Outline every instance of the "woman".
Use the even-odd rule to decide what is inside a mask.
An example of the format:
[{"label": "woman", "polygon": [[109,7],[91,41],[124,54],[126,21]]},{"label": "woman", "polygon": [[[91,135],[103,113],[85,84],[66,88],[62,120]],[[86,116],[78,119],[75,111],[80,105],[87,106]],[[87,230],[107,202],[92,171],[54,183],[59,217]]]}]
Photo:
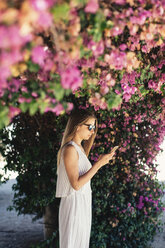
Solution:
[{"label": "woman", "polygon": [[95,175],[100,168],[109,162],[113,158],[116,148],[111,151],[111,153],[99,156],[97,162],[92,166],[88,159],[88,155],[93,144],[97,132],[98,126],[97,119],[93,112],[86,110],[74,110],[70,116],[66,126],[62,141],[61,146],[58,152],[57,161],[57,174],[56,197],[61,197],[59,212],[59,230],[60,248],[89,248],[90,237],[92,218],[92,193],[90,183],[91,178]]}]

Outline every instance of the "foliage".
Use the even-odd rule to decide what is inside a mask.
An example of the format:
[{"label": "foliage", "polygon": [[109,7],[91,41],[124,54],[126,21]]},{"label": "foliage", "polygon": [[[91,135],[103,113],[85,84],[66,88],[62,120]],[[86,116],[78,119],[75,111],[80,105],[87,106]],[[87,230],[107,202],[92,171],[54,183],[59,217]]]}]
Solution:
[{"label": "foliage", "polygon": [[45,248],[59,247],[59,243],[57,240],[56,242],[54,241],[56,238],[58,232],[54,232],[51,238],[44,240],[39,243],[35,245],[31,245],[30,248],[43,248],[47,247]]},{"label": "foliage", "polygon": [[[60,129],[56,132],[56,127],[60,125],[54,115],[50,112],[49,112],[42,116],[38,112],[32,117],[27,114],[21,114],[16,117],[15,118],[12,124],[12,128],[1,131],[1,140],[2,138],[1,152],[4,158],[6,158],[6,168],[13,171],[16,171],[20,174],[17,178],[17,184],[13,184],[13,190],[15,191],[13,205],[18,213],[19,214],[24,214],[28,213],[32,214],[36,214],[36,217],[41,217],[44,212],[44,207],[54,200],[54,190],[56,183],[56,167],[55,169],[57,149],[59,145]],[[56,200],[58,204],[58,199],[56,199]]]},{"label": "foliage", "polygon": [[116,145],[120,143],[121,147],[116,153],[116,159],[108,165],[100,169],[92,180],[93,202],[93,214],[92,237],[90,247],[115,247],[136,247],[140,248],[148,247],[148,241],[152,239],[157,229],[161,228],[161,224],[158,220],[158,215],[165,210],[163,203],[160,201],[163,194],[164,185],[159,183],[156,177],[157,173],[157,165],[154,160],[160,149],[159,147],[163,140],[164,136],[165,126],[161,120],[157,119],[158,113],[157,111],[160,106],[161,99],[157,96],[136,102],[136,106],[128,103],[122,106],[122,111],[113,111],[108,115],[107,111],[102,111],[102,119],[101,119],[99,135],[97,136],[91,159],[95,161],[100,153],[107,153]]}]

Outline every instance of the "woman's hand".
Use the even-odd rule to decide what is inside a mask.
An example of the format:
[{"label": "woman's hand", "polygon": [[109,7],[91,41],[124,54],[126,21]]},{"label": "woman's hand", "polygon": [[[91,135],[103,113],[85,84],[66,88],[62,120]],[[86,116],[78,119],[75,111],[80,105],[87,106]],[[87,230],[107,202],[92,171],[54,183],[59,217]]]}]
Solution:
[{"label": "woman's hand", "polygon": [[119,146],[115,146],[110,153],[106,154],[101,154],[99,157],[97,162],[99,162],[100,166],[101,167],[108,163],[109,163],[110,159],[111,161],[115,153],[116,149],[118,149]]}]

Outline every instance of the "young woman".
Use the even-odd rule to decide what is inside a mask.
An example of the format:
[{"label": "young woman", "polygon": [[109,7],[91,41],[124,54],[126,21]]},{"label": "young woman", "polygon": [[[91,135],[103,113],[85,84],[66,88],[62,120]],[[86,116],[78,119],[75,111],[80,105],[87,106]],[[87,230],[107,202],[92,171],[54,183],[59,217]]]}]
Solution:
[{"label": "young woman", "polygon": [[61,197],[59,212],[59,230],[60,248],[89,248],[90,237],[92,218],[92,193],[90,183],[91,178],[96,174],[98,170],[112,159],[117,148],[116,146],[109,154],[100,155],[96,163],[92,166],[88,158],[89,153],[94,141],[98,128],[98,124],[97,119],[93,112],[86,110],[74,110],[68,120],[62,140],[60,150],[59,148],[57,159],[57,174],[56,197]]}]

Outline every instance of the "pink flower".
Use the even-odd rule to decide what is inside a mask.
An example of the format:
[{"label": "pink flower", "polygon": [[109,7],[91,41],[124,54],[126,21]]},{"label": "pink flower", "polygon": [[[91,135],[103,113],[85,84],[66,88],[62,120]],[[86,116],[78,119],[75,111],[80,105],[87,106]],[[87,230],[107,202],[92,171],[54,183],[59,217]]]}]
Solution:
[{"label": "pink flower", "polygon": [[6,66],[0,66],[0,81],[4,81],[9,77],[11,73],[9,68]]},{"label": "pink flower", "polygon": [[10,106],[9,109],[9,118],[11,119],[15,116],[19,114],[21,111],[20,109],[16,107]]},{"label": "pink flower", "polygon": [[158,66],[159,69],[161,69],[164,64],[165,66],[165,60],[162,60]]},{"label": "pink flower", "polygon": [[72,66],[74,67],[70,67],[60,73],[61,75],[61,83],[63,88],[66,89],[70,89],[75,90],[79,87],[81,87],[83,82],[82,83],[82,78],[80,74],[80,72],[76,66]]},{"label": "pink flower", "polygon": [[96,13],[99,7],[98,0],[89,0],[84,10],[86,11],[84,12],[91,13]]},{"label": "pink flower", "polygon": [[133,24],[137,24],[142,25],[145,23],[147,17],[150,17],[151,15],[150,11],[147,11],[141,8],[139,8],[139,11],[138,16],[132,16],[131,15],[130,20]]},{"label": "pink flower", "polygon": [[95,93],[95,96],[91,97],[89,100],[89,101],[94,107],[95,111],[96,111],[100,109],[106,109],[107,107],[107,103],[102,100],[104,99],[102,99],[100,94],[99,93]]},{"label": "pink flower", "polygon": [[36,92],[32,92],[31,94],[33,97],[37,97],[38,95]]},{"label": "pink flower", "polygon": [[144,203],[143,202],[139,202],[139,204],[137,204],[137,208],[140,209],[142,209],[144,205]]},{"label": "pink flower", "polygon": [[19,79],[12,79],[11,82],[8,83],[8,88],[10,91],[11,92],[18,92],[18,91],[20,87],[23,83],[23,81]]},{"label": "pink flower", "polygon": [[117,50],[113,50],[110,55],[106,54],[105,57],[105,62],[107,62],[110,66],[112,69],[121,70],[125,67],[126,67],[127,63],[127,61],[126,54],[123,52],[121,52],[116,49]]},{"label": "pink flower", "polygon": [[126,0],[116,0],[112,1],[115,2],[117,4],[122,5],[126,3]]},{"label": "pink flower", "polygon": [[119,47],[119,49],[123,51],[126,50],[127,46],[126,44],[121,44]]},{"label": "pink flower", "polygon": [[74,106],[72,102],[71,104],[70,102],[66,104],[68,105],[66,111],[67,113],[72,110]]},{"label": "pink flower", "polygon": [[48,58],[48,60],[47,58],[44,65],[44,69],[45,73],[46,71],[50,71],[53,67],[54,65],[54,61],[52,59]]},{"label": "pink flower", "polygon": [[94,56],[92,57],[90,57],[89,59],[81,58],[83,59],[79,60],[78,65],[82,67],[83,68],[91,68],[95,66],[95,60]]},{"label": "pink flower", "polygon": [[6,80],[0,79],[0,95],[1,97],[4,93],[4,91],[8,86],[8,82]]},{"label": "pink flower", "polygon": [[38,19],[38,24],[44,28],[49,28],[47,27],[51,26],[52,22],[52,15],[51,17],[50,13],[46,12],[41,12]]},{"label": "pink flower", "polygon": [[151,79],[148,83],[148,87],[154,89],[154,90],[157,89],[157,83],[152,80]]},{"label": "pink flower", "polygon": [[117,90],[115,90],[115,93],[118,95],[122,94],[121,93],[121,91]]},{"label": "pink flower", "polygon": [[47,107],[45,108],[45,112],[46,112],[50,111],[55,113],[56,115],[60,115],[64,110],[63,105],[60,103],[59,103],[54,107]]},{"label": "pink flower", "polygon": [[22,60],[23,58],[23,57],[20,50],[16,49],[11,50],[10,52],[4,51],[1,53],[0,60],[2,61],[3,65],[8,66],[10,66]]},{"label": "pink flower", "polygon": [[35,63],[40,64],[38,65],[43,66],[44,64],[44,60],[47,56],[47,54],[44,48],[45,47],[39,46],[37,46],[33,48],[32,53],[32,61]]},{"label": "pink flower", "polygon": [[52,6],[56,1],[52,0],[30,0],[32,6],[35,10],[39,11],[43,11]]},{"label": "pink flower", "polygon": [[1,26],[0,29],[0,35],[1,39],[0,40],[0,48],[4,49],[9,48],[18,48],[25,44],[27,42],[32,38],[30,35],[26,36],[21,36],[19,27],[15,25],[13,25],[8,27],[6,26]]},{"label": "pink flower", "polygon": [[55,115],[60,115],[62,111],[64,111],[63,105],[60,103],[56,105],[56,106],[51,110],[57,114]]},{"label": "pink flower", "polygon": [[124,26],[125,25],[118,25],[117,27],[117,25],[111,29],[111,32],[112,36],[116,36],[121,34],[122,32],[123,34]]},{"label": "pink flower", "polygon": [[97,43],[92,40],[88,43],[87,47],[93,51],[93,55],[97,57],[98,56],[102,54],[103,54],[104,50],[104,44],[102,40],[101,41]]},{"label": "pink flower", "polygon": [[108,93],[109,91],[109,87],[107,86],[101,86],[100,89],[101,94],[104,95]]},{"label": "pink flower", "polygon": [[19,103],[21,103],[25,102],[30,103],[32,99],[23,97],[19,97],[18,100]]}]

